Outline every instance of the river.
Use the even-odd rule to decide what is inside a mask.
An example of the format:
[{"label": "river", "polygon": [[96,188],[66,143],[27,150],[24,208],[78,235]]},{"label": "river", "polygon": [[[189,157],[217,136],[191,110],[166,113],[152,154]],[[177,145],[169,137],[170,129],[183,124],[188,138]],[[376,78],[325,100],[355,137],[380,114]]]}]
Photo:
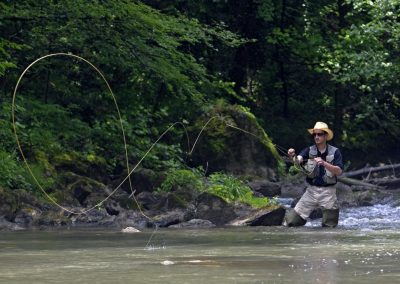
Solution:
[{"label": "river", "polygon": [[343,209],[341,213],[339,227],[335,229],[320,228],[320,220],[315,220],[300,228],[272,227],[219,228],[213,229],[163,229],[129,234],[111,230],[87,229],[0,232],[0,283],[175,283],[371,283],[398,283],[400,278],[400,206],[376,205],[371,207]]}]

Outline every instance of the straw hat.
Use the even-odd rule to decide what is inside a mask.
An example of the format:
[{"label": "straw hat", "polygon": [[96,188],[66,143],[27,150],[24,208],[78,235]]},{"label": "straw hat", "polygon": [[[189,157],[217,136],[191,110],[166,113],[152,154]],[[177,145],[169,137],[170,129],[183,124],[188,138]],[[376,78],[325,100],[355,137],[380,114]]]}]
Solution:
[{"label": "straw hat", "polygon": [[333,137],[333,131],[329,129],[328,125],[326,123],[322,122],[316,122],[316,123],[313,129],[308,129],[308,132],[311,134],[315,133],[314,132],[314,130],[321,130],[327,133],[327,141],[331,140]]}]

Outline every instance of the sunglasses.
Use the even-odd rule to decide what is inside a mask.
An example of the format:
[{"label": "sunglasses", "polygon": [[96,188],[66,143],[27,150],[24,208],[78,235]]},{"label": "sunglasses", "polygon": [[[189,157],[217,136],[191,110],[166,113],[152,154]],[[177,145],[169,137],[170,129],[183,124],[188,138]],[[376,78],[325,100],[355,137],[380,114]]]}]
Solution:
[{"label": "sunglasses", "polygon": [[314,137],[318,136],[319,137],[326,135],[326,133],[324,132],[320,133],[313,133],[312,136]]}]

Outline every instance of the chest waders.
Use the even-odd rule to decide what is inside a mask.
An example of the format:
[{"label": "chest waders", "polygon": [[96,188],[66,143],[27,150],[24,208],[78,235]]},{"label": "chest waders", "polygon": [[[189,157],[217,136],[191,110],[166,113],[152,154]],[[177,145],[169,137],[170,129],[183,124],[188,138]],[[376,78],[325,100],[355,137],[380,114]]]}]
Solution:
[{"label": "chest waders", "polygon": [[[306,224],[306,220],[313,210],[319,207],[322,207],[322,227],[337,227],[339,216],[339,210],[337,206],[336,189],[332,186],[336,184],[337,180],[336,176],[331,172],[325,168],[324,173],[320,173],[320,169],[314,160],[314,158],[318,157],[318,152],[317,147],[314,145],[309,147],[309,157],[304,167],[308,173],[307,178],[311,180],[321,177],[324,183],[324,186],[317,186],[309,185],[306,191],[301,198],[294,209],[289,211],[285,217],[286,226],[302,226]],[[327,144],[327,150],[326,161],[330,163],[334,160],[334,156],[337,148]]]}]

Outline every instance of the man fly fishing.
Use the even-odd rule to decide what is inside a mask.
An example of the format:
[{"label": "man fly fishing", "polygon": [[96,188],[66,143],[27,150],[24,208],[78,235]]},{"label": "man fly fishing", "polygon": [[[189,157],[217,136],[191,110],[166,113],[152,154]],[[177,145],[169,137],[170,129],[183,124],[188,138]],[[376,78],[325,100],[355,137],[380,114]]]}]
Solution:
[{"label": "man fly fishing", "polygon": [[286,226],[301,226],[306,224],[306,220],[314,209],[321,207],[323,216],[322,219],[322,226],[331,227],[337,227],[339,216],[339,211],[336,193],[337,176],[341,175],[343,171],[342,155],[339,149],[326,143],[333,138],[333,132],[329,128],[327,124],[323,122],[317,122],[314,127],[307,130],[314,137],[314,145],[303,149],[297,156],[293,148],[288,149],[288,155],[293,159],[295,163],[303,168],[306,175],[306,180],[308,184],[306,190],[298,202],[293,210],[289,211],[285,218]]}]

